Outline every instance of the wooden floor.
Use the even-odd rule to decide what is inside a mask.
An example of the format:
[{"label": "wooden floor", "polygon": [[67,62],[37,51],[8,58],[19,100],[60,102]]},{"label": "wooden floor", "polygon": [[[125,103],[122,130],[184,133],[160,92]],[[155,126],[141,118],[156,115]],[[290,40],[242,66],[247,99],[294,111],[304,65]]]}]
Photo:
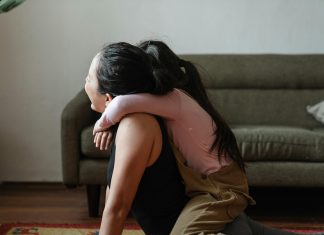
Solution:
[{"label": "wooden floor", "polygon": [[[100,224],[100,218],[88,218],[86,192],[85,187],[78,187],[75,189],[66,189],[62,184],[8,183],[4,183],[0,185],[0,223],[24,222],[25,223],[69,223],[67,224],[93,223]],[[247,208],[247,214],[258,221],[274,227],[299,228],[317,228],[324,229],[324,189],[295,189],[251,188],[251,195],[257,200],[257,205]],[[102,191],[101,211],[103,207],[104,188]],[[130,217],[129,221],[134,221]]]}]

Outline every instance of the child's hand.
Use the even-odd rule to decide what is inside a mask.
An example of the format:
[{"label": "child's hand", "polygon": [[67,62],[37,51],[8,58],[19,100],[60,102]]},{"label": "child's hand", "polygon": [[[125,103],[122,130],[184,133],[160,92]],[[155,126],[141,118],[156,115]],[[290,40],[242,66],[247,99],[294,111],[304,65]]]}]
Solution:
[{"label": "child's hand", "polygon": [[101,149],[99,150],[107,150],[112,140],[112,135],[111,131],[101,131],[96,133],[95,132],[94,142],[96,147],[99,148]]},{"label": "child's hand", "polygon": [[96,133],[104,131],[108,129],[108,128],[103,127],[102,125],[102,121],[100,120],[101,119],[97,120],[94,126],[93,133],[94,136]]}]

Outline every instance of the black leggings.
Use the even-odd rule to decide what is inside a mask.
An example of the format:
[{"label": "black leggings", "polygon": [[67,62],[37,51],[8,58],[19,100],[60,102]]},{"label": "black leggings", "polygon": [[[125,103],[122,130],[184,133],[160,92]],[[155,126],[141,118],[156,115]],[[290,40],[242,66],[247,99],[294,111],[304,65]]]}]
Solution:
[{"label": "black leggings", "polygon": [[[226,226],[226,228],[221,232],[227,235],[295,235],[299,233],[296,233],[290,232],[283,230],[267,227],[253,220],[243,213],[239,216],[232,222]],[[324,233],[312,233],[308,235],[323,235]]]}]

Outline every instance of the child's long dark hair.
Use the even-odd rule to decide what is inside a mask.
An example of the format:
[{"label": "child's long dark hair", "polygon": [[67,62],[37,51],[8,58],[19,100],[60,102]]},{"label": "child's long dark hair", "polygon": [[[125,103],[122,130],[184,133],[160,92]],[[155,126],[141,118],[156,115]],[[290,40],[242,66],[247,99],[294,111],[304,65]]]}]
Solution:
[{"label": "child's long dark hair", "polygon": [[135,46],[124,42],[107,45],[99,52],[98,57],[97,76],[99,84],[99,92],[103,94],[108,93],[114,96],[138,93],[151,93],[157,95],[164,95],[176,88],[182,89],[192,96],[211,117],[216,125],[214,133],[215,139],[209,151],[217,150],[219,154],[228,154],[244,171],[244,163],[238,148],[234,134],[214,108],[209,100],[197,70],[191,62],[180,59],[167,45],[159,41],[147,41]]},{"label": "child's long dark hair", "polygon": [[179,58],[166,44],[160,41],[146,41],[139,44],[139,47],[155,58],[155,60],[159,63],[161,67],[170,71],[170,73],[174,74],[177,81],[173,83],[175,87],[185,91],[196,100],[199,104],[212,118],[216,125],[215,132],[214,130],[215,139],[209,151],[217,150],[219,154],[224,153],[231,157],[239,166],[244,171],[244,162],[238,148],[235,136],[227,124],[211,103],[201,80],[199,73],[195,66],[190,62]]}]

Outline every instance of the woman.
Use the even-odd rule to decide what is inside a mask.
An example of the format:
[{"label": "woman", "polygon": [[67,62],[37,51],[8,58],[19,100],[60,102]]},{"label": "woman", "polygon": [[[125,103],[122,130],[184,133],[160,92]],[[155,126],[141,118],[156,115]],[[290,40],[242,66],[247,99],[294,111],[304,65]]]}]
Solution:
[{"label": "woman", "polygon": [[[112,149],[111,161],[108,172],[109,176],[108,180],[107,197],[100,230],[100,234],[121,234],[124,221],[130,208],[146,234],[169,234],[181,211],[188,199],[184,196],[184,190],[179,177],[163,123],[153,117],[146,114],[132,114],[122,119],[115,134],[115,144]],[[94,59],[91,65],[85,88],[95,111],[103,112],[115,96],[128,94],[149,92],[153,94],[164,94],[172,90],[175,85],[164,80],[174,81],[174,77],[166,70],[153,66],[150,57],[138,48],[125,43],[119,43],[105,47]],[[233,223],[236,227],[228,229],[229,234],[239,226],[239,233],[234,232],[233,234],[242,234],[242,224],[247,227],[254,226],[250,219],[243,217]],[[275,230],[267,230],[261,226],[263,231],[276,232],[271,234],[292,234]],[[246,234],[257,231],[254,229],[246,230]]]},{"label": "woman", "polygon": [[[176,220],[187,201],[183,185],[176,166],[175,159],[172,152],[163,123],[158,119],[150,115],[144,114],[134,114],[122,119],[116,132],[108,173],[108,185],[106,194],[107,198],[100,228],[100,234],[121,234],[124,222],[130,209],[146,234],[169,234]],[[147,55],[136,47],[121,43],[110,45],[107,49],[109,58],[104,58],[107,54],[99,53],[92,61],[86,81],[85,89],[91,101],[91,106],[94,111],[102,112],[112,99],[118,95],[131,93],[135,91],[142,92],[154,91],[159,92],[159,88],[156,88],[154,79],[159,79],[159,77],[152,77],[152,69]],[[133,82],[128,81],[133,78]]]}]

